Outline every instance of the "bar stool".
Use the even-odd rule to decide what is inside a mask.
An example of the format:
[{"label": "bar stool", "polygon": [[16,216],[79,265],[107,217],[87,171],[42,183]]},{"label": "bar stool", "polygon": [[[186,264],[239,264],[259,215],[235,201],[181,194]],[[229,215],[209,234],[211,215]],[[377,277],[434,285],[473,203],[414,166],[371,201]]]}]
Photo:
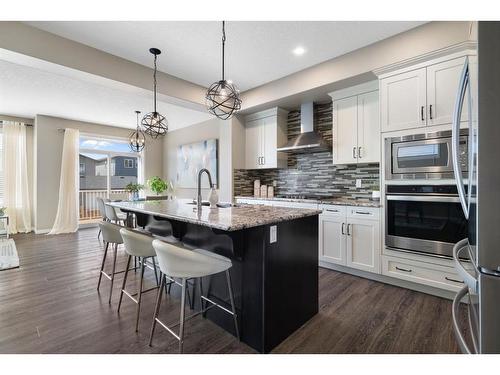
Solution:
[{"label": "bar stool", "polygon": [[[231,260],[225,257],[200,249],[190,250],[158,240],[154,240],[152,244],[157,255],[159,266],[163,276],[161,282],[157,298],[150,336],[149,344],[151,347],[156,324],[158,323],[176,338],[179,342],[179,351],[181,354],[183,350],[184,334],[184,327],[185,321],[190,319],[197,315],[201,314],[215,306],[232,315],[234,321],[236,336],[240,339],[232,286],[229,269],[233,266]],[[182,292],[181,293],[181,299],[180,322],[170,327],[158,319],[163,291],[166,284],[166,275],[181,279]],[[231,307],[231,311],[204,296],[201,283],[201,277],[214,275],[225,271]],[[185,318],[185,303],[187,279],[198,279],[198,283],[200,290],[200,295],[201,311]],[[172,329],[179,324],[179,334],[176,334]],[[204,301],[213,304],[207,308],[204,308]]]},{"label": "bar stool", "polygon": [[[119,299],[118,312],[120,311],[123,295],[124,294],[137,304],[136,319],[136,323],[135,330],[138,331],[142,294],[158,288],[159,281],[156,272],[156,265],[154,261],[156,253],[152,245],[154,237],[123,228],[121,228],[120,233],[123,239],[125,250],[128,255],[127,264]],[[140,275],[138,291],[137,293],[131,294],[125,289],[130,263],[132,257],[136,257],[139,259],[140,271]],[[152,258],[153,263],[153,267],[157,281],[157,286],[144,290],[143,289],[144,270],[146,266],[146,258]],[[137,295],[137,299],[133,297]]]},{"label": "bar stool", "polygon": [[[114,280],[115,275],[125,271],[115,272],[116,268],[117,253],[118,245],[123,244],[123,240],[120,232],[121,226],[105,221],[99,223],[99,227],[103,237],[103,241],[106,243],[100,271],[98,284],[96,289],[99,291],[101,280],[103,275],[110,280],[109,304],[111,302]],[[108,249],[110,244],[113,244],[113,253],[114,251],[112,270],[111,274],[107,274],[104,270],[105,263],[107,256]]]},{"label": "bar stool", "polygon": [[127,214],[121,213],[117,213],[114,207],[109,205],[110,204],[106,204],[108,202],[105,202],[105,210],[106,217],[108,220],[117,224],[122,223],[125,227],[126,215]]},{"label": "bar stool", "polygon": [[[100,197],[96,197],[97,205],[98,205],[98,209],[103,221],[109,221],[106,216],[105,203],[109,201],[109,199],[104,198]],[[99,229],[98,238],[100,237],[101,233],[101,229]]]}]

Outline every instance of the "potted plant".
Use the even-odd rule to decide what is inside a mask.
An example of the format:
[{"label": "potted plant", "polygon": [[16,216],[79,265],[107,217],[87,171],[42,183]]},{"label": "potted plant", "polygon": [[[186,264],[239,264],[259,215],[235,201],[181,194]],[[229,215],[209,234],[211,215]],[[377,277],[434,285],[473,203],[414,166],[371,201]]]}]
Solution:
[{"label": "potted plant", "polygon": [[139,198],[139,192],[144,189],[144,185],[136,183],[131,182],[125,186],[125,190],[129,192],[131,196],[131,200],[134,201],[138,200]]},{"label": "potted plant", "polygon": [[157,176],[154,176],[147,180],[147,184],[150,190],[156,194],[156,197],[153,199],[168,199],[168,197],[160,196],[163,192],[167,191],[169,187],[169,184],[161,178]]}]

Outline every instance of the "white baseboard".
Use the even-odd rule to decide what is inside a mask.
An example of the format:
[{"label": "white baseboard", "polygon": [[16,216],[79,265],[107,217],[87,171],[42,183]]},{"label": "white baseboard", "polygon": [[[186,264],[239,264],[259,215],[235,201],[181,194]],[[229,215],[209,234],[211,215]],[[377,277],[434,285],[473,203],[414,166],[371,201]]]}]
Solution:
[{"label": "white baseboard", "polygon": [[395,278],[380,274],[363,271],[340,265],[332,264],[320,261],[318,266],[325,268],[341,272],[346,273],[380,282],[404,288],[452,300],[456,296],[455,292],[429,286]]}]

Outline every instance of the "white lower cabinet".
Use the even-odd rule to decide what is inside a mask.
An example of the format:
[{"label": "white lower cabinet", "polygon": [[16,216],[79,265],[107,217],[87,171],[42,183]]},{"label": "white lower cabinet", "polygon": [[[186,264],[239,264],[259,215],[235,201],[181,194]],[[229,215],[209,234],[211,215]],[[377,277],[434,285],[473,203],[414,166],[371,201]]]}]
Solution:
[{"label": "white lower cabinet", "polygon": [[415,260],[383,255],[382,258],[382,274],[388,276],[439,288],[453,291],[457,291],[464,286],[464,282],[455,272],[454,268]]},{"label": "white lower cabinet", "polygon": [[375,208],[343,207],[336,206],[339,208],[333,208],[323,207],[323,212],[319,218],[319,258],[321,262],[338,264],[353,268],[375,273],[380,273],[380,232],[379,209]]}]

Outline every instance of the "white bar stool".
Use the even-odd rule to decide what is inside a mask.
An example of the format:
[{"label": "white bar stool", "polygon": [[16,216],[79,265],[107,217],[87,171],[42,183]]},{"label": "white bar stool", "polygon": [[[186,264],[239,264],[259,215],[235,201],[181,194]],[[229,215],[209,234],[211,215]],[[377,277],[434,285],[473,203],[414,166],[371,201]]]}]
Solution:
[{"label": "white bar stool", "polygon": [[[100,197],[96,197],[96,200],[99,212],[101,216],[103,221],[109,221],[106,216],[106,207],[105,203],[110,201],[108,200],[110,199]],[[100,237],[101,233],[101,229],[100,229],[98,234],[98,238]]]},{"label": "white bar stool", "polygon": [[[232,315],[234,322],[236,335],[239,341],[239,332],[234,300],[232,285],[229,271],[232,266],[231,260],[225,257],[200,249],[188,250],[182,247],[178,246],[158,240],[154,240],[152,244],[157,256],[160,269],[162,273],[162,278],[156,304],[151,330],[149,344],[151,347],[156,324],[158,323],[176,338],[179,342],[179,351],[181,354],[183,350],[184,334],[184,322],[202,313],[215,306]],[[180,278],[182,287],[181,296],[180,322],[170,327],[158,319],[163,291],[165,287],[167,276],[175,278]],[[231,311],[204,296],[201,284],[201,277],[214,275],[225,271],[231,307]],[[185,303],[187,284],[187,280],[197,278],[200,292],[201,311],[185,318]],[[172,329],[179,324],[179,334],[176,334]],[[211,306],[204,308],[204,301],[211,303]]]},{"label": "white bar stool", "polygon": [[[123,244],[123,240],[120,232],[121,226],[108,222],[104,221],[99,223],[99,227],[103,237],[103,240],[106,244],[99,275],[99,279],[97,289],[99,291],[100,286],[103,275],[110,280],[109,304],[111,302],[112,294],[115,275],[125,271],[115,272],[116,268],[117,253],[118,245]],[[113,244],[113,252],[114,254],[113,259],[112,270],[111,274],[107,274],[104,270],[108,249],[110,244]]]},{"label": "white bar stool", "polygon": [[[154,258],[157,254],[152,246],[153,237],[149,235],[138,233],[134,231],[123,228],[119,231],[124,241],[125,250],[128,255],[127,264],[119,299],[118,312],[120,311],[123,295],[127,295],[133,302],[137,304],[136,321],[135,331],[138,331],[142,294],[152,290],[158,289],[158,285],[152,288],[145,290],[143,288],[144,270],[146,266],[146,258],[152,258],[153,262],[153,267],[157,281],[158,281],[158,277],[156,275],[156,266],[154,262]],[[133,294],[129,293],[125,288],[129,269],[130,263],[132,257],[136,257],[139,259],[140,271],[140,277],[139,281],[138,292]],[[133,297],[137,295],[137,299]]]},{"label": "white bar stool", "polygon": [[110,221],[115,223],[118,224],[122,223],[125,227],[125,222],[127,218],[125,213],[119,212],[121,213],[117,213],[114,207],[109,205],[109,200],[108,202],[104,202],[105,204],[105,208],[106,218]]}]

